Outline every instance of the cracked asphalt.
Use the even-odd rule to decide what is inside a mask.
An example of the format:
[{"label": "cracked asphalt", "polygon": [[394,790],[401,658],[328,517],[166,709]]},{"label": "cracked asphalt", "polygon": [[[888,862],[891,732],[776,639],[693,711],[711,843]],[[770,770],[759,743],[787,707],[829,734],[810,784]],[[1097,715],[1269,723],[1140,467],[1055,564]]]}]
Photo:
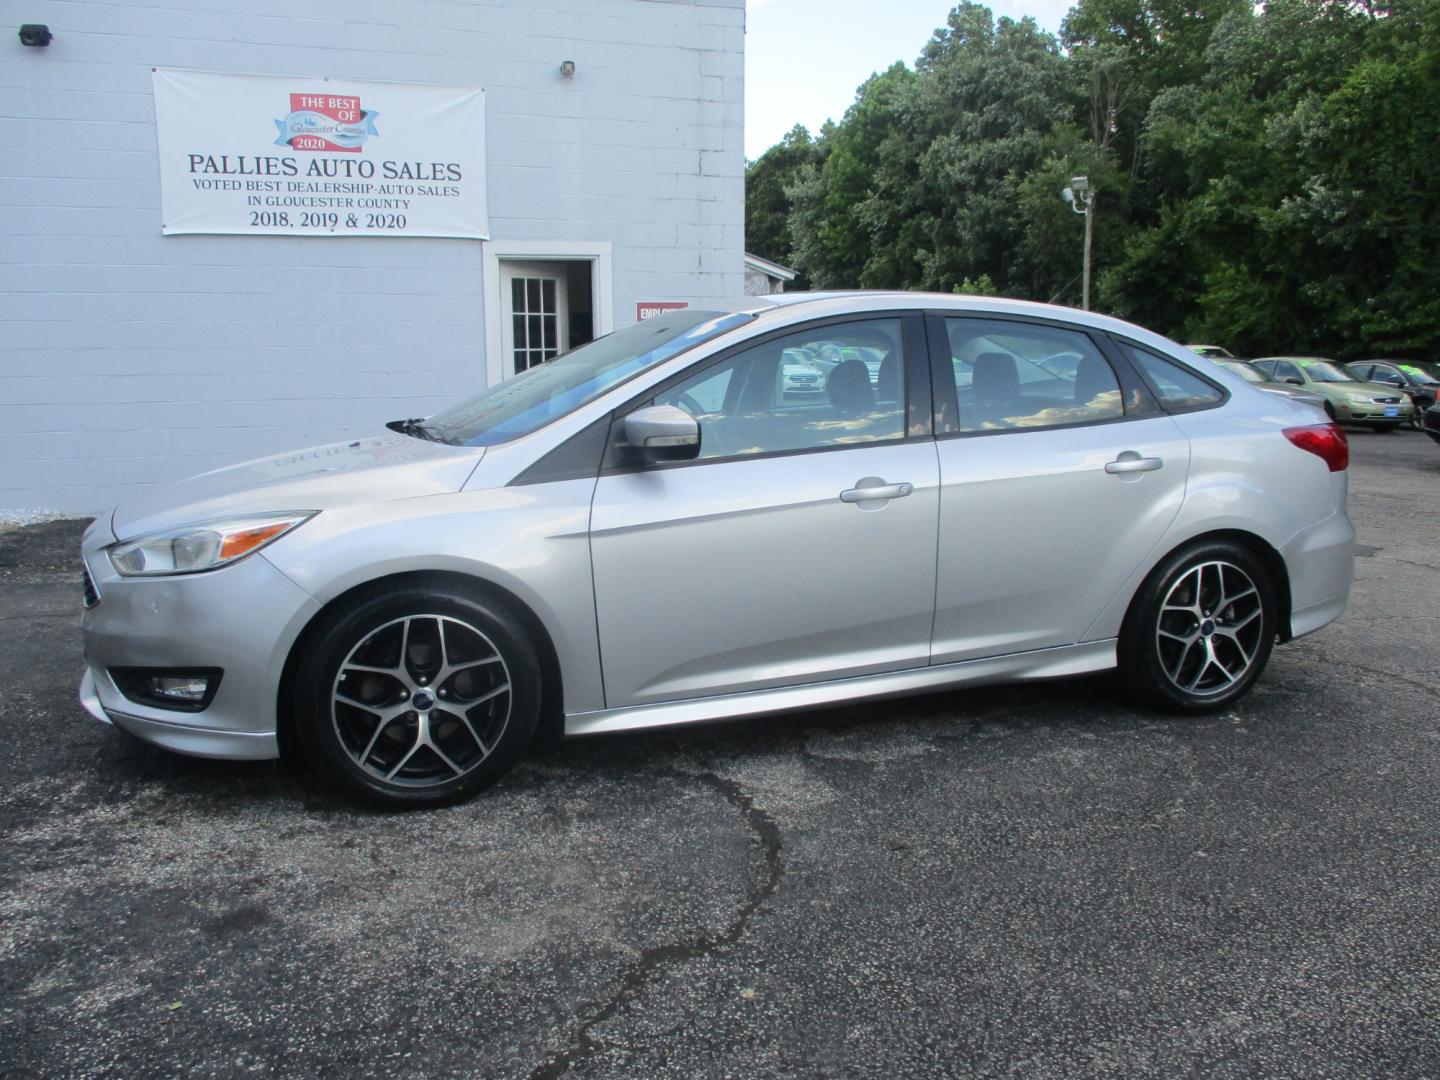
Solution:
[{"label": "cracked asphalt", "polygon": [[1152,715],[1117,700],[1103,679],[969,691],[708,728],[575,741],[541,749],[502,785],[465,807],[403,815],[355,809],[285,765],[212,763],[169,755],[93,723],[74,700],[80,665],[77,521],[0,531],[0,1075],[643,1077],[1054,1076],[1434,1076],[1440,1073],[1440,602],[1440,449],[1418,433],[1352,435],[1351,507],[1362,545],[1350,611],[1323,632],[1278,650],[1255,692],[1230,713],[1197,720]]}]

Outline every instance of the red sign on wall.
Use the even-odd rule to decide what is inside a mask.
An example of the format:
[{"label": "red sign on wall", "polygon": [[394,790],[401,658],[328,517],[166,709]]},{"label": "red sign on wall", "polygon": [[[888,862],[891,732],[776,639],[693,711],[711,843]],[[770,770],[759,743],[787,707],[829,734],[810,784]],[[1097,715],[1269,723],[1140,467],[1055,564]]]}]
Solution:
[{"label": "red sign on wall", "polygon": [[291,111],[283,121],[275,121],[280,126],[281,138],[277,141],[296,150],[359,153],[368,135],[376,134],[373,119],[378,114],[362,110],[359,96],[304,93],[289,94]]},{"label": "red sign on wall", "polygon": [[658,301],[650,301],[648,302],[637,302],[636,315],[637,321],[643,321],[666,312],[688,308],[688,302]]}]

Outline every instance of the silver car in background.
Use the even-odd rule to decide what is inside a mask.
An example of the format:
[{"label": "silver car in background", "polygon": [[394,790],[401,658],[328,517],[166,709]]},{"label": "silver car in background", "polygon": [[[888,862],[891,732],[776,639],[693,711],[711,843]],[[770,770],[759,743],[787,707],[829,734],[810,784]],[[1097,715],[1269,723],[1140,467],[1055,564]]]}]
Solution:
[{"label": "silver car in background", "polygon": [[1290,399],[1310,406],[1323,412],[1325,407],[1325,398],[1296,386],[1281,382],[1244,360],[1210,357],[1213,363],[1225,370],[1237,375],[1256,386],[1261,391]]},{"label": "silver car in background", "polygon": [[[466,798],[504,773],[546,719],[575,735],[706,721],[1002,681],[1072,676],[1115,668],[1140,700],[1183,714],[1228,707],[1261,675],[1273,644],[1319,629],[1342,612],[1350,589],[1354,533],[1346,512],[1347,442],[1311,408],[1267,394],[1166,339],[1104,316],[1020,302],[936,294],[785,294],[668,313],[605,337],[428,418],[393,422],[391,432],[232,466],[133,497],[84,535],[86,667],[80,697],[93,716],[172,750],[211,757],[262,759],[293,750],[353,793],[390,804],[426,805]],[[787,350],[830,348],[838,358],[818,392],[797,394],[786,380]]]}]

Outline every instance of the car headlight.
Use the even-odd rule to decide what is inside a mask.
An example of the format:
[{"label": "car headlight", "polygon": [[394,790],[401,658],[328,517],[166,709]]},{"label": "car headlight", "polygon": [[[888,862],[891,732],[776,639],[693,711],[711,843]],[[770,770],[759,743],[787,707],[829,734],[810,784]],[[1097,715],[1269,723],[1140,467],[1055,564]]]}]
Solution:
[{"label": "car headlight", "polygon": [[234,518],[178,527],[116,544],[107,550],[111,564],[121,576],[150,576],[195,573],[227,565],[259,550],[314,516],[315,510]]},{"label": "car headlight", "polygon": [[1345,395],[1348,402],[1357,405],[1367,405],[1372,403],[1369,395],[1353,393]]}]

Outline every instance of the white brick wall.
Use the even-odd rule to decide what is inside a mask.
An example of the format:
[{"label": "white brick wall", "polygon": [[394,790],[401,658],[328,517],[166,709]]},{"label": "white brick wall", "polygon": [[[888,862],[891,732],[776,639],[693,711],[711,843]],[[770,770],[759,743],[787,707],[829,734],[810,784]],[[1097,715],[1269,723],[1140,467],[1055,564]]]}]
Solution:
[{"label": "white brick wall", "polygon": [[[636,300],[730,298],[743,292],[743,0],[0,0],[0,280],[0,508],[99,512],[132,488],[300,445],[370,433],[387,418],[424,414],[485,384],[482,242],[444,239],[161,236],[151,67],[477,85],[487,89],[488,193],[492,236],[497,240],[610,241],[616,326],[633,321]],[[46,22],[56,37],[46,49],[22,48],[12,26]],[[307,298],[338,314],[334,321],[305,321],[295,314]],[[559,63],[577,64],[574,79],[560,78]]]}]

